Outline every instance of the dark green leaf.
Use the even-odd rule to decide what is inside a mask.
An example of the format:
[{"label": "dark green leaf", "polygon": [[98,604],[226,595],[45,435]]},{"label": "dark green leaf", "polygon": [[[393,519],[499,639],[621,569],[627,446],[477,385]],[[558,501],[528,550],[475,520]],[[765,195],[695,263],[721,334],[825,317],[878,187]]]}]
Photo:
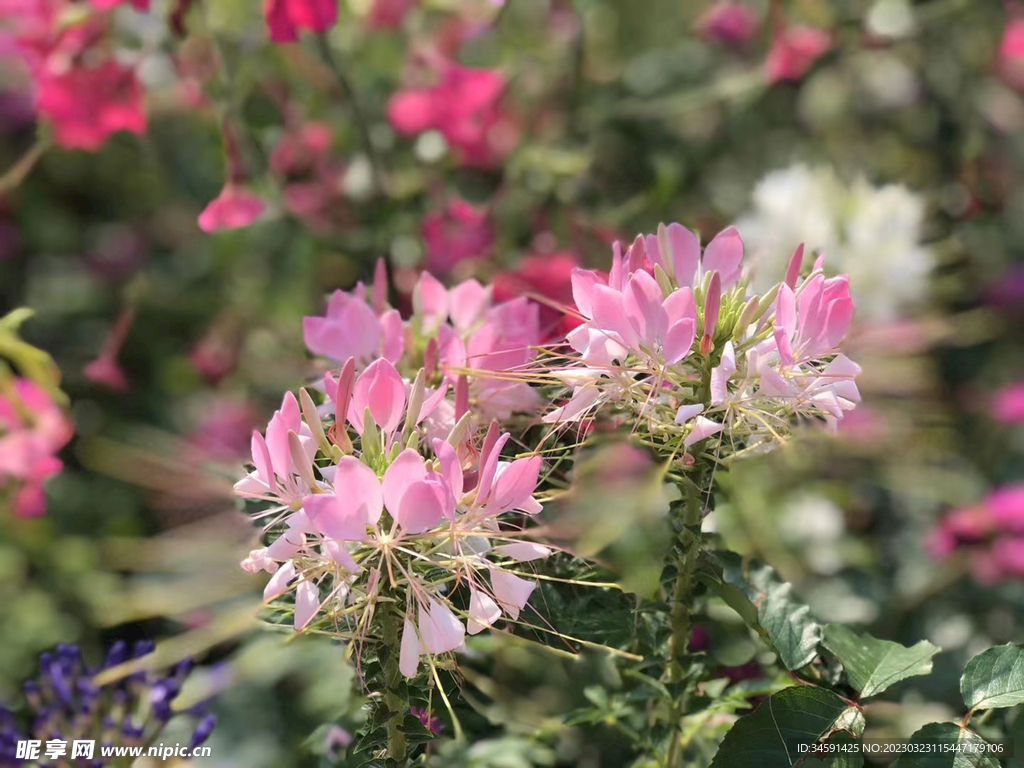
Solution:
[{"label": "dark green leaf", "polygon": [[[910,745],[920,745],[926,747],[928,751],[905,754],[893,763],[889,768],[999,768],[999,762],[983,753],[970,753],[963,748],[986,743],[979,735],[954,723],[931,723],[923,727],[912,736]],[[958,745],[958,751],[944,751],[941,745]]]},{"label": "dark green leaf", "polygon": [[866,634],[856,633],[842,625],[830,624],[825,626],[823,644],[843,665],[851,685],[865,698],[878,694],[902,679],[932,672],[932,657],[941,649],[923,640],[909,648],[894,642],[879,639]]},{"label": "dark green leaf", "polygon": [[[734,553],[717,553],[722,566],[722,578],[725,584],[739,589],[756,610],[757,624],[752,626],[759,631],[777,652],[782,663],[789,669],[794,670],[806,666],[816,657],[822,634],[821,625],[811,616],[809,607],[793,596],[792,585],[782,581],[771,567],[756,561],[744,560]],[[749,622],[749,612],[740,611],[740,615]]]},{"label": "dark green leaf", "polygon": [[1024,702],[1024,647],[1015,643],[990,648],[970,660],[966,666],[961,681],[961,690],[964,702],[970,710],[989,709],[1015,706]]},{"label": "dark green leaf", "polygon": [[799,759],[798,744],[818,742],[843,729],[855,737],[863,731],[864,721],[861,712],[833,692],[812,686],[797,686],[785,689],[770,697],[752,714],[740,718],[726,735],[712,763],[712,768],[789,768]]}]

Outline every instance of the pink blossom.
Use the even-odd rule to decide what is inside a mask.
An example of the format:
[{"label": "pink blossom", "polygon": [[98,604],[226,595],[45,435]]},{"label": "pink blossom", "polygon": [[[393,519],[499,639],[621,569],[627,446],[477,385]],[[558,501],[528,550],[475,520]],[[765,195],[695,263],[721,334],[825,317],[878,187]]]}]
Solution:
[{"label": "pink blossom", "polygon": [[37,516],[45,512],[45,496],[42,487],[48,479],[59,472],[63,465],[55,455],[70,440],[74,428],[61,409],[44,389],[30,379],[18,378],[13,381],[8,389],[0,393],[0,484],[11,479],[17,484],[12,505],[15,513],[21,516]]},{"label": "pink blossom", "polygon": [[92,5],[99,10],[110,10],[122,4],[128,3],[137,10],[142,11],[149,11],[150,0],[90,0]]},{"label": "pink blossom", "polygon": [[124,130],[140,134],[146,130],[146,116],[143,108],[141,87],[133,70],[109,60],[96,67],[75,66],[59,75],[45,70],[36,78],[38,113],[53,124],[55,141],[63,147],[97,150],[113,132]]},{"label": "pink blossom", "polygon": [[397,310],[387,310],[378,315],[362,296],[354,295],[338,290],[329,299],[325,316],[309,316],[302,318],[305,344],[311,352],[339,361],[355,358],[360,367],[377,358],[395,362],[401,357],[405,343],[401,317]]},{"label": "pink blossom", "polygon": [[745,43],[756,33],[759,26],[759,19],[753,8],[745,3],[732,0],[719,0],[706,11],[698,20],[697,27],[707,39],[727,45],[739,45]]},{"label": "pink blossom", "polygon": [[122,393],[128,391],[129,387],[127,379],[115,356],[102,352],[98,357],[84,367],[82,372],[85,377],[92,381],[103,385],[116,392]]},{"label": "pink blossom", "polygon": [[497,70],[469,68],[447,60],[436,62],[437,83],[431,86],[405,88],[394,95],[388,105],[388,118],[393,128],[401,135],[410,136],[432,129],[439,131],[464,165],[488,167],[498,164],[511,152],[518,140],[517,132],[499,104],[505,89],[505,77]]},{"label": "pink blossom", "polygon": [[348,412],[348,420],[359,433],[363,433],[365,412],[369,411],[375,423],[387,434],[393,433],[402,421],[406,399],[405,386],[400,375],[392,364],[388,360],[381,358],[371,363],[355,382],[351,403]]},{"label": "pink blossom", "polygon": [[997,70],[1007,84],[1019,91],[1024,92],[1024,16],[1015,13],[1012,17],[1008,19],[1000,43],[997,56]]},{"label": "pink blossom", "polygon": [[994,419],[1006,424],[1017,424],[1024,423],[1024,381],[1011,384],[997,392],[991,405],[991,414]]},{"label": "pink blossom", "polygon": [[470,259],[478,259],[486,256],[492,247],[495,239],[494,226],[487,209],[474,206],[456,197],[440,208],[436,209],[424,217],[421,228],[426,247],[425,266],[435,274],[446,275],[460,262]]},{"label": "pink blossom", "polygon": [[832,48],[831,34],[821,29],[799,25],[795,25],[777,32],[765,63],[765,78],[772,84],[784,81],[799,81],[805,76],[815,62]]},{"label": "pink blossom", "polygon": [[209,233],[220,230],[242,228],[250,225],[262,215],[266,207],[265,203],[261,198],[232,182],[228,182],[222,190],[219,196],[208,204],[198,217],[198,226],[205,232]]},{"label": "pink blossom", "polygon": [[497,302],[507,301],[518,296],[524,296],[538,304],[542,340],[553,340],[562,338],[571,330],[581,324],[574,305],[571,280],[573,271],[579,267],[579,260],[575,253],[566,251],[540,255],[530,255],[519,260],[514,269],[501,271],[494,277],[493,284],[494,297]]},{"label": "pink blossom", "polygon": [[279,43],[298,41],[298,29],[304,29],[314,32],[323,32],[333,26],[337,20],[338,6],[337,0],[266,0],[264,7],[264,14],[270,33],[271,41]]}]

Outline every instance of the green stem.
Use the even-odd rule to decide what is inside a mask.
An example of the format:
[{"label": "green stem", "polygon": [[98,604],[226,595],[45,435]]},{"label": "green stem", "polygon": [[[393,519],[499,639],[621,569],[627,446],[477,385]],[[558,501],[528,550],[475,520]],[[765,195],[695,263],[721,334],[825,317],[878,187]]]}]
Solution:
[{"label": "green stem", "polygon": [[383,618],[383,635],[384,647],[381,652],[386,655],[384,663],[384,675],[385,689],[383,693],[384,704],[389,714],[386,725],[387,733],[387,758],[385,764],[387,768],[403,768],[407,763],[407,743],[403,728],[404,720],[409,708],[406,681],[399,668],[400,640],[399,633],[400,623],[398,615],[388,609]]},{"label": "green stem", "polygon": [[682,720],[687,711],[691,685],[689,678],[691,659],[689,645],[692,632],[692,614],[693,584],[701,535],[685,527],[679,536],[679,551],[677,557],[677,574],[672,594],[670,620],[672,631],[669,643],[669,681],[682,687],[682,691],[671,705],[671,721],[672,733],[665,768],[675,768],[682,765],[679,752]]},{"label": "green stem", "polygon": [[326,33],[319,33],[315,38],[319,52],[324,62],[334,77],[347,102],[370,164],[375,191],[379,193],[387,193],[382,164],[374,146],[370,133],[368,121],[355,89],[333,51]]},{"label": "green stem", "polygon": [[50,146],[50,141],[45,138],[39,138],[21,158],[6,172],[0,178],[0,196],[12,191],[18,187],[28,175],[42,156]]}]

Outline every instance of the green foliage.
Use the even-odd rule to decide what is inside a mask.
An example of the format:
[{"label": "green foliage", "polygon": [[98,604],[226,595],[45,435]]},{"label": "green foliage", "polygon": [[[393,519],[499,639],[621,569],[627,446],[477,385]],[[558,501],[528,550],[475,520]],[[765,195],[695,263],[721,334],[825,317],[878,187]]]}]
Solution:
[{"label": "green foliage", "polygon": [[930,723],[913,734],[907,749],[920,748],[921,752],[909,751],[892,763],[891,768],[999,768],[1000,762],[984,751],[985,740],[966,727],[951,723]]},{"label": "green foliage", "polygon": [[731,552],[718,552],[711,559],[712,564],[720,573],[720,578],[712,578],[711,585],[744,619],[751,627],[758,631],[778,654],[786,669],[795,670],[810,664],[817,655],[822,636],[822,627],[811,615],[809,607],[793,595],[793,585],[782,581],[771,567],[763,563],[748,561]]},{"label": "green foliage", "polygon": [[829,624],[825,626],[823,644],[841,662],[852,687],[860,693],[861,698],[867,698],[882,692],[898,681],[913,676],[927,674],[932,670],[932,658],[941,649],[924,640],[909,648],[890,641],[880,640],[869,635],[855,632],[841,625]]},{"label": "green foliage", "polygon": [[964,702],[971,711],[1015,706],[1024,702],[1024,646],[1017,644],[1008,644],[988,649],[972,658],[965,668],[961,681],[961,691]]},{"label": "green foliage", "polygon": [[794,686],[773,695],[752,714],[740,719],[725,737],[712,763],[712,768],[739,768],[748,766],[762,768],[787,768],[793,765],[799,743],[818,743],[843,730],[852,736],[860,736],[864,727],[864,719],[861,711],[833,692],[812,686]]}]

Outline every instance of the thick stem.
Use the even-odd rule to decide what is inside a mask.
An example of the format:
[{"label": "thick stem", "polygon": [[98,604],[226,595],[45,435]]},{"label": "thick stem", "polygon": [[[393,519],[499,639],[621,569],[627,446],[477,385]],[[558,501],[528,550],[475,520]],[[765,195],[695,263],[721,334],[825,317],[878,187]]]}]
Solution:
[{"label": "thick stem", "polygon": [[383,693],[384,706],[389,711],[386,725],[388,740],[386,768],[403,768],[407,763],[407,744],[403,728],[404,720],[409,708],[406,681],[399,668],[400,639],[399,632],[400,624],[399,617],[389,609],[383,619],[383,640],[385,646],[382,650],[382,655],[386,655],[384,662],[384,677],[385,689]]},{"label": "thick stem", "polygon": [[672,629],[669,645],[669,681],[681,687],[681,694],[672,702],[671,713],[672,736],[664,768],[676,768],[682,766],[679,740],[682,720],[687,712],[691,687],[690,674],[691,656],[689,647],[692,631],[692,613],[693,582],[700,542],[700,535],[689,528],[684,527],[678,538],[677,573],[671,600],[670,624]]}]

